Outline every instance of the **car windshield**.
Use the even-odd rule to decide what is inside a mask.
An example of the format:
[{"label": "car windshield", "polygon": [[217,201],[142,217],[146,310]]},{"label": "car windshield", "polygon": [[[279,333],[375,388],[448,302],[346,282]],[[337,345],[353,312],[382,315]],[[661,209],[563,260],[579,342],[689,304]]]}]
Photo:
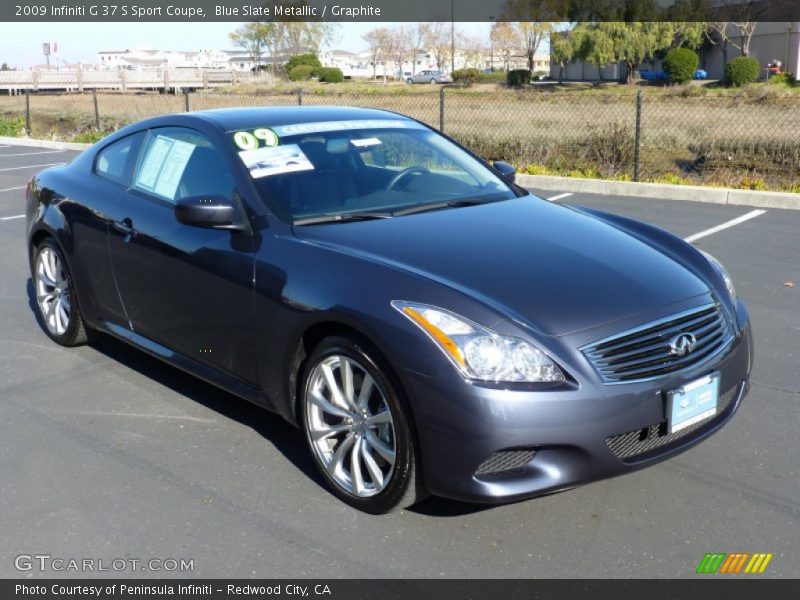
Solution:
[{"label": "car windshield", "polygon": [[258,191],[266,205],[282,218],[297,224],[309,224],[337,220],[343,221],[359,218],[387,218],[420,212],[514,198],[517,194],[497,174],[444,137],[413,120],[380,120],[309,123],[243,130],[232,133],[239,155],[249,170]]}]

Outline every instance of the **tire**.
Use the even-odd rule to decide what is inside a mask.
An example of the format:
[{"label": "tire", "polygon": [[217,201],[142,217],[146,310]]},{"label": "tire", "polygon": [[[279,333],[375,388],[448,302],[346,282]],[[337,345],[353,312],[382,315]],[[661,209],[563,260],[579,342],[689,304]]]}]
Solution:
[{"label": "tire", "polygon": [[32,279],[38,312],[43,330],[54,341],[60,345],[70,347],[84,345],[88,340],[88,333],[78,306],[74,283],[61,251],[51,238],[45,238],[36,248],[32,265]]},{"label": "tire", "polygon": [[412,84],[413,82],[411,78],[407,78],[406,81],[407,84]]},{"label": "tire", "polygon": [[[381,514],[413,505],[425,497],[418,447],[412,427],[410,410],[394,375],[379,353],[365,341],[355,336],[335,336],[323,339],[310,354],[303,370],[299,398],[301,426],[316,466],[335,495],[348,504],[366,513]],[[338,390],[332,392],[330,380]]]},{"label": "tire", "polygon": [[435,84],[436,82],[437,81],[433,78],[431,79],[430,80],[430,84]]}]

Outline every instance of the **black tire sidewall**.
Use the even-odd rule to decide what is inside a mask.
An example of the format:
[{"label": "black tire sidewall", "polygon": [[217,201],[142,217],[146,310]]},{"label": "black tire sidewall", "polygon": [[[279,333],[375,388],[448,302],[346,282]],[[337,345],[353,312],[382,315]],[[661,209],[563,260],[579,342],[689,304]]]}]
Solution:
[{"label": "black tire sidewall", "polygon": [[[388,512],[397,506],[405,497],[410,484],[415,484],[417,453],[414,435],[410,423],[410,413],[396,378],[377,352],[364,341],[354,336],[336,336],[324,339],[310,354],[304,366],[300,390],[300,424],[313,459],[319,471],[334,494],[348,504],[360,510],[375,514],[380,514]],[[368,498],[360,498],[352,495],[341,488],[328,474],[315,452],[310,439],[305,411],[308,378],[315,365],[325,358],[332,355],[342,355],[355,360],[366,369],[383,392],[392,416],[395,436],[396,460],[390,481],[386,488],[376,495]]]}]

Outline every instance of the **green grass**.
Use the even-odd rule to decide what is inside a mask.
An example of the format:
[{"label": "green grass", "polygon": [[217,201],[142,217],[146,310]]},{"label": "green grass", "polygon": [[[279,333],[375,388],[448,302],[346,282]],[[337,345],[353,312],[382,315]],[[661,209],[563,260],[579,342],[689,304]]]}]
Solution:
[{"label": "green grass", "polygon": [[24,126],[24,121],[21,117],[13,118],[0,118],[0,136],[21,137]]}]

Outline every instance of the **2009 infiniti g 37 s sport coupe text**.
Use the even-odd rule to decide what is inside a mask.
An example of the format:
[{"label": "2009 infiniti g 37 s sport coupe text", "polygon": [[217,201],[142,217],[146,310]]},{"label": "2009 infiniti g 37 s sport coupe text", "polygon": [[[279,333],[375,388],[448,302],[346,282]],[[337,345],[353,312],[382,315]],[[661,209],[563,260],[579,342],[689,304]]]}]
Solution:
[{"label": "2009 infiniti g 37 s sport coupe text", "polygon": [[62,167],[46,169],[32,180],[27,191],[27,241],[38,308],[45,331],[57,344],[80,345],[94,332],[108,333],[180,368],[277,413],[303,431],[315,463],[335,494],[356,508],[375,513],[410,505],[428,493],[469,501],[504,502],[550,493],[589,481],[622,474],[672,456],[706,438],[731,418],[748,389],[753,350],[748,315],[721,263],[666,232],[623,217],[544,202],[514,184],[514,169],[505,163],[488,164],[424,124],[390,112],[350,108],[296,107],[220,110],[159,117],[121,129]]}]

